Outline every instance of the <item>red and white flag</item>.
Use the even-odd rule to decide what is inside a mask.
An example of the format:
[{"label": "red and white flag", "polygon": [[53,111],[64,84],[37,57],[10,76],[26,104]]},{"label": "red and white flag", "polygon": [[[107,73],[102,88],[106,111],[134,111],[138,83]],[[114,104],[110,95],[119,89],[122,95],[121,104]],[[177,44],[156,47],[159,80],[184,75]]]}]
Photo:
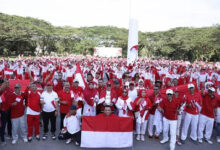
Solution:
[{"label": "red and white flag", "polygon": [[83,88],[83,90],[86,86],[86,83],[81,69],[79,63],[77,63],[76,66],[75,79],[78,80],[79,84],[79,86]]},{"label": "red and white flag", "polygon": [[10,79],[9,82],[9,87],[12,89],[14,89],[14,87],[16,84],[20,84],[21,86],[21,91],[24,92],[30,83],[30,80],[19,80],[15,79],[14,81],[14,79]]},{"label": "red and white flag", "polygon": [[133,118],[129,117],[112,117],[88,116],[84,116],[82,120],[82,132],[81,143],[81,147],[94,148],[120,148],[131,147],[133,144]]}]

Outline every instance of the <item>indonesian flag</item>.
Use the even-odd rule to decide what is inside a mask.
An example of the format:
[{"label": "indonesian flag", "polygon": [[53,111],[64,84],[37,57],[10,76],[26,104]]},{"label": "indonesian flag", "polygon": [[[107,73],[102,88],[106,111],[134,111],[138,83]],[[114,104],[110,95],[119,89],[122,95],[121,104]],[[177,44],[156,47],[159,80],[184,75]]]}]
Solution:
[{"label": "indonesian flag", "polygon": [[82,120],[82,132],[81,143],[81,147],[94,148],[120,148],[131,147],[133,144],[133,118],[129,117],[117,117],[119,116],[114,117],[86,116],[84,116]]},{"label": "indonesian flag", "polygon": [[83,88],[83,90],[86,86],[86,83],[84,78],[83,75],[82,71],[78,62],[76,65],[75,80],[76,78],[79,82],[79,86]]},{"label": "indonesian flag", "polygon": [[138,23],[136,19],[132,19],[131,17],[129,24],[129,29],[128,42],[127,57],[127,65],[132,64],[138,59]]}]

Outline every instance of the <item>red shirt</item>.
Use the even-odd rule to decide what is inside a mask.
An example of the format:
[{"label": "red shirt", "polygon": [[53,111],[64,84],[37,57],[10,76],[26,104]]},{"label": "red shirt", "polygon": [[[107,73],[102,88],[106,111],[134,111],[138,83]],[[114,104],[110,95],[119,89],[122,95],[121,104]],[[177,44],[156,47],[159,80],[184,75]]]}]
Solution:
[{"label": "red shirt", "polygon": [[[152,104],[149,98],[143,98],[145,99],[139,102],[141,103],[137,104],[137,103],[140,99],[142,97],[137,97],[134,102],[133,104],[133,108],[135,111],[136,112],[140,111],[140,114],[142,118],[146,109],[147,110],[151,109],[152,105]],[[149,111],[145,117],[145,120],[147,120],[149,115]]]},{"label": "red shirt", "polygon": [[117,90],[117,88],[113,88],[113,90],[114,90],[116,94],[116,96],[117,100],[119,96],[120,97],[122,94],[123,89],[122,88],[118,88]]},{"label": "red shirt", "polygon": [[69,109],[72,104],[72,100],[70,91],[68,92],[67,92],[63,90],[62,89],[59,93],[58,91],[58,96],[60,99],[60,101],[64,101],[68,103],[66,104],[60,104],[60,112],[66,114],[69,112]]},{"label": "red shirt", "polygon": [[150,112],[150,114],[154,115],[156,110],[158,106],[158,104],[156,104],[154,105],[155,102],[159,100],[160,101],[162,101],[162,98],[160,94],[156,96],[154,94],[148,97],[150,98],[152,105],[152,107],[149,112]]},{"label": "red shirt", "polygon": [[63,81],[57,81],[57,84],[53,86],[53,90],[58,93],[59,91],[63,90]]},{"label": "red shirt", "polygon": [[2,96],[4,96],[4,100],[1,105],[1,109],[2,111],[6,111],[10,110],[10,103],[13,93],[13,92],[10,88],[6,88],[3,93]]},{"label": "red shirt", "polygon": [[101,92],[106,90],[106,87],[104,86],[102,87],[98,87],[97,90],[100,96]]},{"label": "red shirt", "polygon": [[41,105],[40,102],[40,94],[42,94],[38,91],[33,92],[32,90],[28,90],[27,88],[25,95],[26,93],[27,99],[27,106],[34,111],[39,112],[40,112]]},{"label": "red shirt", "polygon": [[215,95],[215,96],[212,100],[208,93],[207,92],[203,98],[203,106],[201,111],[201,115],[202,114],[211,118],[214,118],[214,108],[215,110],[218,106],[218,102],[217,95]]},{"label": "red shirt", "polygon": [[[111,90],[110,94],[111,98],[110,99],[113,104],[113,105],[112,107],[111,105],[111,110],[114,111],[115,110],[115,106],[114,105],[115,105],[117,101],[116,96],[116,94],[114,90]],[[101,91],[101,93],[99,95],[99,99],[105,98],[106,96],[106,92],[107,94],[106,90],[105,90]],[[97,109],[101,109],[99,110],[104,111],[104,104],[103,106],[104,102],[104,101],[98,105],[97,108]]]},{"label": "red shirt", "polygon": [[73,94],[77,94],[77,96],[82,96],[83,90],[83,88],[79,86],[76,88],[74,86],[70,88],[72,89],[71,90],[75,93]]},{"label": "red shirt", "polygon": [[[24,115],[25,105],[25,103],[24,94],[22,93],[18,95],[17,96],[14,92],[13,94],[10,102],[11,112],[11,119],[18,118]],[[12,106],[12,102],[13,103],[16,102],[18,103],[14,106]]]},{"label": "red shirt", "polygon": [[[74,100],[76,100],[76,98],[81,97],[83,97],[83,88],[79,86],[76,88],[74,87],[75,86],[71,87],[71,90],[74,94]],[[82,101],[78,101],[78,108],[82,108],[83,106],[83,102]]]},{"label": "red shirt", "polygon": [[[200,106],[202,105],[202,101],[201,96],[199,93],[194,93],[193,95],[189,93],[189,95],[188,93],[185,97],[186,105],[185,110],[186,112],[194,115],[198,115],[199,113],[198,107],[196,105],[196,101]],[[190,105],[192,106],[189,106]]]},{"label": "red shirt", "polygon": [[177,111],[180,106],[180,105],[179,101],[174,98],[172,99],[174,100],[170,101],[166,98],[164,99],[163,99],[161,103],[159,105],[164,111],[164,117],[169,120],[177,120],[177,115],[178,115]]}]

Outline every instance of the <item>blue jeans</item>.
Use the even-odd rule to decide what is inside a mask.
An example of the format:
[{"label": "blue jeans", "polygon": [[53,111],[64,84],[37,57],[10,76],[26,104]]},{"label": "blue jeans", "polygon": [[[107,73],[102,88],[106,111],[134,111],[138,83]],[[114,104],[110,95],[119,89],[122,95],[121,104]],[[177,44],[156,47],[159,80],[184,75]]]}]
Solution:
[{"label": "blue jeans", "polygon": [[217,123],[216,126],[216,132],[218,137],[220,137],[220,123]]}]

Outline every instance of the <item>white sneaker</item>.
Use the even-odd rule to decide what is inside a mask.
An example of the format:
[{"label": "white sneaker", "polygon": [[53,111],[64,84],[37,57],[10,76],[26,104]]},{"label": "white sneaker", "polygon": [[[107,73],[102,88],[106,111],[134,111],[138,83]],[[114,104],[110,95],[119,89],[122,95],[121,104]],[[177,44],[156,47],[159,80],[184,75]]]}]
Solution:
[{"label": "white sneaker", "polygon": [[203,143],[203,140],[202,139],[198,139],[199,144],[200,143]]},{"label": "white sneaker", "polygon": [[206,142],[210,144],[214,144],[213,143],[210,139],[206,139]]},{"label": "white sneaker", "polygon": [[12,144],[16,144],[17,142],[17,140],[12,140]]},{"label": "white sneaker", "polygon": [[138,140],[139,142],[140,138],[140,135],[138,134],[136,138],[136,140]]},{"label": "white sneaker", "polygon": [[141,135],[141,141],[145,141],[145,139],[144,135]]},{"label": "white sneaker", "polygon": [[164,139],[159,142],[162,144],[167,143],[169,140],[170,139]]},{"label": "white sneaker", "polygon": [[217,137],[217,143],[220,143],[220,137]]},{"label": "white sneaker", "polygon": [[25,138],[22,140],[26,143],[29,141],[27,140],[29,139]]},{"label": "white sneaker", "polygon": [[79,143],[77,142],[74,143],[76,144],[74,145],[79,146]]},{"label": "white sneaker", "polygon": [[66,144],[72,143],[70,142],[72,141],[70,137],[68,140],[67,138]]}]

